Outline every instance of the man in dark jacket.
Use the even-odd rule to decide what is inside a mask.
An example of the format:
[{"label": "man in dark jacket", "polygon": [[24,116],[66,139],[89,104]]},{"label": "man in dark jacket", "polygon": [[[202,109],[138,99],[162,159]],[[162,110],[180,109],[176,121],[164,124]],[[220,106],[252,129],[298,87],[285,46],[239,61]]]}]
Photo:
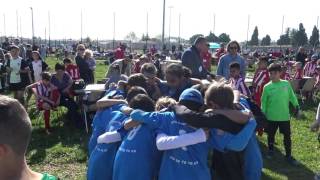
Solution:
[{"label": "man in dark jacket", "polygon": [[307,58],[307,55],[304,48],[302,47],[300,47],[296,56],[296,60],[297,62],[301,62],[302,63],[302,67],[304,67],[305,63],[305,59]]},{"label": "man in dark jacket", "polygon": [[195,41],[193,45],[185,51],[182,55],[182,64],[192,70],[192,78],[205,79],[210,75],[210,72],[209,72],[204,68],[203,61],[200,54],[208,51],[208,45],[206,39],[203,37],[198,37]]}]

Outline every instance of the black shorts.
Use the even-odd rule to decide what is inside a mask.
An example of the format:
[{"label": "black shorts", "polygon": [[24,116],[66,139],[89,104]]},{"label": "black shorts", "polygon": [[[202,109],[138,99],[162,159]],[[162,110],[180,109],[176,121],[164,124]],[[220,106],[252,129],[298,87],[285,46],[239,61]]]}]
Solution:
[{"label": "black shorts", "polygon": [[276,133],[277,129],[279,128],[281,134],[286,135],[291,135],[291,130],[290,121],[267,121],[267,133],[272,135]]},{"label": "black shorts", "polygon": [[9,86],[9,90],[12,91],[23,91],[25,88],[26,87],[24,83],[20,82],[22,83],[10,83]]}]

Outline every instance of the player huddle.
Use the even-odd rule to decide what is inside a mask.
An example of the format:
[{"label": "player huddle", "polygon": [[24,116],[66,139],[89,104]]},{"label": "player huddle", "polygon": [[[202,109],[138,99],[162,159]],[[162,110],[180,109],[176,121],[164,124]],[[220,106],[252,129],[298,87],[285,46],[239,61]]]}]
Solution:
[{"label": "player huddle", "polygon": [[[97,104],[100,109],[96,114],[93,123],[93,132],[89,144],[89,160],[87,176],[88,180],[107,179],[123,180],[128,179],[146,180],[155,179],[165,180],[176,179],[199,179],[203,180],[218,177],[222,179],[261,179],[262,159],[255,135],[257,123],[249,111],[250,103],[245,98],[235,95],[231,87],[224,83],[214,83],[210,85],[198,85],[192,88],[187,88],[183,90],[177,101],[168,97],[161,97],[155,102],[149,97],[147,91],[139,85],[138,76],[132,75],[129,79],[125,89],[120,82],[118,87],[108,91],[104,98],[100,99]],[[212,159],[208,165],[209,152],[213,152]],[[237,106],[235,106],[235,98]]]}]

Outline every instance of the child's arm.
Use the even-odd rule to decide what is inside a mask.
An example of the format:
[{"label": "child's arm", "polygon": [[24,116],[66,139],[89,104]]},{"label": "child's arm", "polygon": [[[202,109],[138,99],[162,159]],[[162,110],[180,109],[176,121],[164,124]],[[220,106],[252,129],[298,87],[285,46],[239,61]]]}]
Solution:
[{"label": "child's arm", "polygon": [[106,97],[104,97],[97,101],[96,106],[97,104],[98,109],[102,109],[105,108],[110,107],[117,104],[127,104],[127,102],[123,99],[110,99]]},{"label": "child's arm", "polygon": [[194,78],[190,78],[191,84],[193,85],[202,84],[201,80],[199,79]]},{"label": "child's arm", "polygon": [[241,132],[234,136],[233,137],[226,146],[226,150],[227,149],[235,151],[242,151],[247,145],[250,139],[255,131],[256,126],[257,124],[255,120],[253,119],[251,120],[250,120],[242,130]]},{"label": "child's arm", "polygon": [[261,108],[262,112],[266,114],[267,112],[267,105],[268,99],[266,86],[265,88],[264,86],[261,98]]},{"label": "child's arm", "polygon": [[295,108],[299,108],[299,104],[296,96],[290,84],[288,83],[289,98],[289,100]]},{"label": "child's arm", "polygon": [[252,113],[249,111],[245,112],[237,110],[224,110],[214,109],[212,112],[216,114],[224,115],[225,116],[231,120],[237,123],[243,124],[247,123],[250,118],[251,116],[252,118]]},{"label": "child's arm", "polygon": [[130,115],[131,118],[136,121],[139,122],[154,126],[155,127],[160,127],[162,123],[163,122],[167,121],[173,118],[171,112],[145,112],[141,110],[133,110]]},{"label": "child's arm", "polygon": [[207,138],[207,136],[204,130],[202,129],[198,129],[197,131],[190,133],[184,134],[177,136],[169,136],[163,133],[158,134],[156,139],[156,143],[158,150],[164,150],[175,149],[183,147],[200,143],[205,142]]},{"label": "child's arm", "polygon": [[121,141],[122,140],[121,135],[118,131],[113,131],[111,132],[107,132],[103,134],[98,137],[97,142],[99,144],[106,143],[104,144],[109,144]]},{"label": "child's arm", "polygon": [[[183,120],[190,125],[194,127],[201,128],[215,128],[223,130],[229,132],[233,134],[240,132],[243,127],[243,124],[235,122],[232,121],[232,120],[225,116],[220,114],[217,114],[214,112],[201,113],[193,111],[184,106],[178,105],[177,105],[173,107],[173,111],[174,111],[177,117]],[[239,119],[243,117],[236,116],[235,120],[239,120],[245,121],[249,119],[249,117],[245,117],[244,119]]]}]

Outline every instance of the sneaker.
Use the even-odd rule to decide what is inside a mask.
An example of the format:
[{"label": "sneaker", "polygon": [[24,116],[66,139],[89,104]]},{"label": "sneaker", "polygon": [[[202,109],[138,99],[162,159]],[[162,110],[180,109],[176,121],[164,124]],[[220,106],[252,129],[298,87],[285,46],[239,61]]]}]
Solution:
[{"label": "sneaker", "polygon": [[274,151],[273,150],[269,150],[267,153],[266,158],[268,159],[272,159],[274,155]]},{"label": "sneaker", "polygon": [[291,156],[287,157],[286,158],[287,162],[292,165],[294,166],[298,166],[300,164],[296,159]]}]

